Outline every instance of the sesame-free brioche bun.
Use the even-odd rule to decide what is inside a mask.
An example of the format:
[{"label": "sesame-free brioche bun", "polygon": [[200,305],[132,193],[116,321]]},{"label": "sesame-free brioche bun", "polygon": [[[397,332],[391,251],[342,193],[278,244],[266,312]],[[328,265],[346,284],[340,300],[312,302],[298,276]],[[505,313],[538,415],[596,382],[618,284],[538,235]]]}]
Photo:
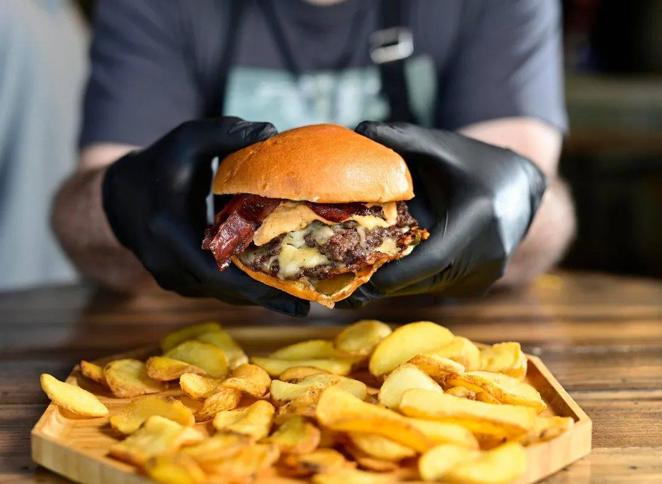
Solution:
[{"label": "sesame-free brioche bun", "polygon": [[414,195],[410,172],[401,156],[394,151],[349,129],[334,124],[321,124],[296,128],[279,134],[265,141],[256,143],[231,154],[222,161],[213,182],[213,191],[216,195],[245,193],[274,198],[322,203],[338,203],[357,202],[380,203],[412,199]]}]

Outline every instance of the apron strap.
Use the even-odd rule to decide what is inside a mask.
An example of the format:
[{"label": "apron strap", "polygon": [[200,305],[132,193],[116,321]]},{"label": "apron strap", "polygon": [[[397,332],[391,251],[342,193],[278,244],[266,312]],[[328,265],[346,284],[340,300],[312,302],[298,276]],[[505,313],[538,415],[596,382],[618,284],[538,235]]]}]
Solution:
[{"label": "apron strap", "polygon": [[381,0],[380,5],[381,29],[370,36],[370,50],[371,58],[380,70],[382,92],[388,100],[390,107],[390,114],[387,121],[398,121],[415,123],[416,119],[410,107],[409,94],[404,62],[413,52],[413,38],[412,34],[403,21],[403,2],[399,0]]}]

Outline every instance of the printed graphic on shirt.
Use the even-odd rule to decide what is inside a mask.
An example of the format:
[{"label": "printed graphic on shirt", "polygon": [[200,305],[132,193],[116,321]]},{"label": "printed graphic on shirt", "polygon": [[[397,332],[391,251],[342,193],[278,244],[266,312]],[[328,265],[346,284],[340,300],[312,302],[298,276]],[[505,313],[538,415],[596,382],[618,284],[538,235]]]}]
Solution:
[{"label": "printed graphic on shirt", "polygon": [[[364,120],[385,120],[389,113],[388,102],[381,93],[381,80],[379,70],[376,66],[348,69],[341,71],[317,71],[303,74],[299,79],[295,79],[286,71],[236,65],[230,72],[225,95],[225,114],[238,116],[248,120],[269,120],[280,131],[303,125],[330,122],[352,127]],[[412,110],[421,124],[431,126],[436,87],[433,61],[429,58],[421,56],[406,62],[406,73]]]}]

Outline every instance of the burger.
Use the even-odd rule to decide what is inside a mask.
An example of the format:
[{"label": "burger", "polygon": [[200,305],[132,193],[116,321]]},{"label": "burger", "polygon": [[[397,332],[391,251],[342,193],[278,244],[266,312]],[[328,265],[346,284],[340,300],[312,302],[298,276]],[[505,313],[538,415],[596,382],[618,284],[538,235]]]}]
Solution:
[{"label": "burger", "polygon": [[212,190],[215,194],[232,196],[215,218],[215,223],[206,229],[202,248],[211,251],[220,271],[224,270],[232,263],[254,279],[297,297],[316,302],[331,308],[338,301],[348,297],[383,265],[409,255],[417,244],[428,238],[429,234],[409,213],[406,202],[414,197],[411,175],[404,160],[396,152],[353,131],[337,125],[321,124],[293,129],[235,152],[223,160],[214,178]]}]

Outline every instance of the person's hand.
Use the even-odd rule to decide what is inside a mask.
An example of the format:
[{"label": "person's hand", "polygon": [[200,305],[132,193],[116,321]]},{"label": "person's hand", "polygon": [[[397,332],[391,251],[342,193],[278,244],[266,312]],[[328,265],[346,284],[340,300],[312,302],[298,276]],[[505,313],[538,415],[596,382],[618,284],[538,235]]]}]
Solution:
[{"label": "person's hand", "polygon": [[214,157],[222,158],[231,152],[275,135],[277,130],[269,123],[252,123],[237,118],[225,117],[215,120],[190,121],[179,126],[148,148],[130,153],[117,161],[107,169],[103,182],[103,206],[111,227],[119,241],[135,254],[161,287],[192,297],[214,297],[233,304],[259,304],[276,311],[299,316],[307,314],[310,304],[255,281],[233,266],[222,272],[218,271],[211,253],[201,249],[201,243],[206,225],[206,198],[210,191],[212,175],[211,162]]},{"label": "person's hand", "polygon": [[409,256],[386,265],[376,272],[368,283],[360,287],[342,306],[355,307],[380,297],[437,292],[450,296],[465,296],[481,294],[503,274],[507,262],[526,233],[546,188],[546,179],[540,170],[528,160],[512,152],[450,132],[428,129],[404,123],[363,122],[356,128],[357,132],[391,148],[402,156],[409,166],[414,182],[415,198],[407,203],[412,214],[430,233],[430,238],[419,245]]}]

